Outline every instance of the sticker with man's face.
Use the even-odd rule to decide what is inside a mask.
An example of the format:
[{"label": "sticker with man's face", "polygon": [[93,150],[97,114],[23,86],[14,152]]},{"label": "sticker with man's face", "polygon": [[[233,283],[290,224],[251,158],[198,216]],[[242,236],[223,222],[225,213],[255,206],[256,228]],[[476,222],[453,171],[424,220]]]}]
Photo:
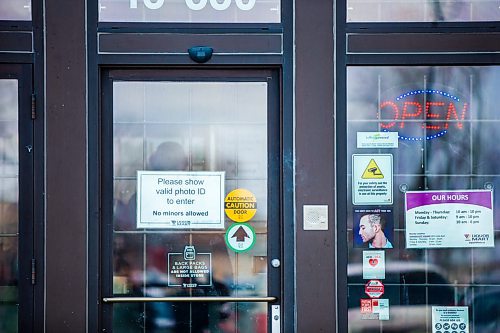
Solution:
[{"label": "sticker with man's face", "polygon": [[355,209],[353,213],[353,241],[354,247],[361,248],[389,249],[394,247],[393,242],[393,216],[392,209],[383,208],[385,209]]}]

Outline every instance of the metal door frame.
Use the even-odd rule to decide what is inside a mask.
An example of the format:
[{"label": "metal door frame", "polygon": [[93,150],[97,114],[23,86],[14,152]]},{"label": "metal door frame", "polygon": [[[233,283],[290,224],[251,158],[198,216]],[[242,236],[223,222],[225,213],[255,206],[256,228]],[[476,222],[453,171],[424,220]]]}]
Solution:
[{"label": "metal door frame", "polygon": [[190,302],[194,300],[179,298],[151,298],[145,297],[123,298],[113,297],[111,280],[113,272],[112,263],[112,245],[113,213],[112,209],[113,195],[112,182],[108,181],[113,178],[113,153],[112,84],[114,80],[144,81],[215,82],[268,82],[268,152],[268,221],[277,221],[278,223],[268,222],[267,234],[268,238],[267,248],[268,260],[268,297],[240,298],[227,297],[223,299],[219,297],[198,299],[194,301],[268,302],[268,332],[272,332],[272,327],[282,326],[283,316],[273,320],[271,315],[273,306],[282,304],[283,296],[282,277],[283,267],[273,267],[270,260],[275,258],[284,261],[282,220],[283,212],[283,176],[284,170],[283,166],[282,99],[282,91],[281,74],[279,68],[269,68],[247,69],[238,68],[198,69],[159,68],[115,69],[103,69],[101,73],[100,134],[101,205],[102,209],[101,221],[100,288],[100,329],[111,330],[112,326],[112,304],[119,302],[139,302],[172,301]]}]

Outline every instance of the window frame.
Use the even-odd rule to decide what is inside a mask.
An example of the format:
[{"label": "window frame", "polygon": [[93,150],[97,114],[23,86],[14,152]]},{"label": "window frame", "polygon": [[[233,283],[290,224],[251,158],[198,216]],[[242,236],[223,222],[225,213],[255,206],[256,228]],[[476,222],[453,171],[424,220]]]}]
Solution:
[{"label": "window frame", "polygon": [[[345,143],[347,139],[347,68],[351,66],[410,66],[469,65],[500,65],[500,45],[487,52],[481,52],[473,47],[473,42],[482,36],[474,37],[478,34],[483,35],[500,32],[500,22],[405,22],[347,22],[347,1],[340,1],[336,3],[335,20],[335,84],[335,112],[336,116],[335,129],[337,141],[335,145],[336,175],[337,188],[335,192],[337,209],[337,221],[336,229],[338,245],[337,258],[337,306],[338,332],[348,332],[348,304],[347,273],[348,255],[346,250],[348,246],[347,236],[348,196],[346,189],[348,188],[347,147]],[[405,43],[412,46],[417,38],[412,41],[412,35],[424,38],[430,42],[442,43],[438,39],[443,36],[447,39],[461,33],[474,36],[469,40],[470,45],[464,47],[457,51],[455,45],[444,44],[443,48],[428,52],[406,52],[400,50]],[[390,34],[397,34],[402,37],[394,47],[387,47],[383,50],[373,50],[374,40]],[[354,35],[358,36],[361,41],[356,52],[348,52],[348,39]]]}]

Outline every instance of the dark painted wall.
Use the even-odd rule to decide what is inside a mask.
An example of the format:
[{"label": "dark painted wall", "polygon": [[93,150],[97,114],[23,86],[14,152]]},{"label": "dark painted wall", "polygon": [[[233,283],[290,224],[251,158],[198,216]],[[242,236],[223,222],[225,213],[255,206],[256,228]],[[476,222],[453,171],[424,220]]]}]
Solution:
[{"label": "dark painted wall", "polygon": [[[296,0],[295,4],[296,84],[296,215],[296,238],[297,332],[335,332],[335,305],[336,299],[334,285],[335,249],[334,232],[335,228],[334,211],[334,164],[333,155],[334,151],[333,50],[333,0]],[[315,204],[328,205],[329,213],[329,231],[304,231],[302,211],[305,204]]]},{"label": "dark painted wall", "polygon": [[45,33],[46,49],[46,177],[46,267],[46,332],[84,332],[86,325],[86,233],[86,60],[85,37],[85,1],[74,1],[45,0],[46,29]]},{"label": "dark painted wall", "polygon": [[[85,5],[83,1],[73,1],[45,0],[46,26],[46,256],[46,332],[84,332],[86,327],[87,255],[86,140],[86,88]],[[335,302],[334,269],[335,265],[334,218],[334,162],[332,157],[334,152],[333,83],[333,3],[329,0],[296,0],[296,206],[297,210],[296,231],[296,294],[297,332],[335,332]],[[303,204],[327,204],[329,208],[329,231],[302,231],[302,208]]]}]

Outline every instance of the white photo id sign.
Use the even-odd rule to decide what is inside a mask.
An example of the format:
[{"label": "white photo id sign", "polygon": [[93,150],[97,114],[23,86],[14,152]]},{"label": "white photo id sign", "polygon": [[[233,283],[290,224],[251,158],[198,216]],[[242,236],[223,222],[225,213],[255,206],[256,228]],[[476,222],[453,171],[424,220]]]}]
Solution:
[{"label": "white photo id sign", "polygon": [[168,171],[137,171],[137,228],[161,228],[184,229],[198,229],[202,228],[213,229],[224,229],[224,172],[190,172]]}]

